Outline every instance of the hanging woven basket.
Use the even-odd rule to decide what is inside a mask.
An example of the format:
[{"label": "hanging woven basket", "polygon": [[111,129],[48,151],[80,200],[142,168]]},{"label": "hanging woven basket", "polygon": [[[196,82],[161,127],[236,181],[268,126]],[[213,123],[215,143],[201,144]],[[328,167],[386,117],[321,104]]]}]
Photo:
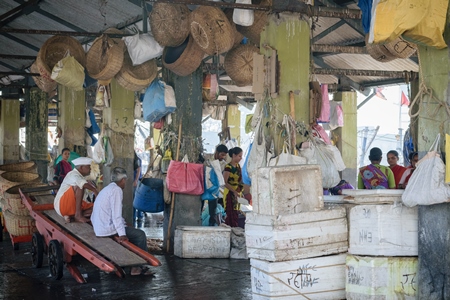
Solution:
[{"label": "hanging woven basket", "polygon": [[225,9],[224,12],[226,16],[229,21],[231,26],[232,26],[233,30],[234,41],[233,48],[237,46],[241,43],[244,38],[243,34],[242,34],[237,30],[237,26],[233,21],[233,9]]},{"label": "hanging woven basket", "polygon": [[403,59],[408,58],[414,54],[417,50],[417,48],[416,44],[404,40],[401,36],[399,37],[393,41],[384,45],[385,47],[394,57]]},{"label": "hanging woven basket", "polygon": [[192,74],[201,64],[203,58],[205,54],[203,50],[200,48],[191,35],[190,34],[184,43],[176,47],[165,47],[162,58],[163,63],[164,67],[170,70],[176,74],[180,76],[186,76]]},{"label": "hanging woven basket", "polygon": [[[86,56],[86,67],[89,74],[92,78],[99,80],[108,80],[114,77],[120,70],[123,64],[125,44],[120,38],[110,38],[105,34],[95,39]],[[123,33],[122,31],[111,28],[104,32],[109,33]]]},{"label": "hanging woven basket", "polygon": [[180,4],[158,3],[159,2],[153,4],[152,10],[149,14],[149,20],[152,34],[156,41],[162,46],[169,46],[174,47],[183,43],[189,34],[189,21],[190,11],[186,5]]},{"label": "hanging woven basket", "polygon": [[20,236],[31,235],[37,231],[35,224],[35,220],[30,216],[19,216],[14,214],[9,211],[5,211],[4,214],[5,223],[7,231],[12,235],[16,236]]},{"label": "hanging woven basket", "polygon": [[74,38],[69,36],[59,36],[55,35],[48,39],[43,45],[38,53],[37,57],[43,62],[43,66],[47,68],[47,73],[51,75],[53,68],[57,62],[64,58],[67,52],[77,60],[82,66],[86,66],[86,55],[84,50],[80,42]]},{"label": "hanging woven basket", "polygon": [[255,46],[248,44],[246,45],[240,45],[234,48],[227,53],[224,63],[224,67],[228,76],[235,82],[237,86],[244,86],[251,85],[253,81],[253,53],[259,53],[259,49]]},{"label": "hanging woven basket", "polygon": [[51,79],[51,73],[47,73],[49,72],[49,68],[45,66],[44,65],[39,57],[37,57],[35,62],[31,65],[30,69],[31,73],[38,73],[41,75],[39,76],[31,76],[38,87],[38,88],[45,92],[49,93],[57,88],[57,82]]},{"label": "hanging woven basket", "polygon": [[139,91],[146,87],[156,78],[158,69],[155,59],[150,60],[143,63],[134,67],[127,51],[124,56],[124,61],[121,69],[115,77],[118,83],[124,88],[131,91]]},{"label": "hanging woven basket", "polygon": [[365,38],[367,52],[371,57],[380,62],[388,62],[394,60],[396,57],[387,49],[385,45],[379,44],[369,44],[368,41],[369,35],[367,34]]},{"label": "hanging woven basket", "polygon": [[235,38],[233,33],[233,29],[231,25],[223,11],[216,7],[205,6],[201,6],[192,12],[191,11],[190,31],[192,36],[196,42],[205,53],[209,55],[214,55],[226,52],[233,47]]},{"label": "hanging woven basket", "polygon": [[[48,185],[41,183],[28,183],[26,184],[21,184],[7,189],[4,193],[3,199],[1,199],[2,203],[2,210],[5,211],[7,210],[16,215],[21,216],[25,216],[29,215],[29,211],[26,207],[22,202],[21,196],[19,192],[19,188],[30,188],[46,186]],[[48,194],[48,191],[44,192]]]},{"label": "hanging woven basket", "polygon": [[[255,10],[254,13],[254,23],[250,26],[244,26],[236,25],[237,31],[242,34],[250,40],[250,42],[258,46],[260,45],[260,37],[261,33],[268,22],[268,18],[269,12],[265,11]],[[272,6],[272,0],[260,0],[260,5],[268,6]]]},{"label": "hanging woven basket", "polygon": [[37,164],[33,161],[27,161],[23,162],[13,163],[0,165],[0,173],[3,172],[20,171],[33,173],[37,173]]}]

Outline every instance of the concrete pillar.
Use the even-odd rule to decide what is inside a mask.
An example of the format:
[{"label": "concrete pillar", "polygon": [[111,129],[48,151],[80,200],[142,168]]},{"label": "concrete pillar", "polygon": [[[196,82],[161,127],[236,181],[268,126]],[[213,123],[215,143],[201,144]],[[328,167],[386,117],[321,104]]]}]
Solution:
[{"label": "concrete pillar", "polygon": [[[418,299],[450,299],[450,268],[450,254],[448,250],[450,246],[450,202],[427,206],[419,206],[419,226],[418,230],[419,244],[419,254]],[[420,159],[424,156],[439,133],[441,134],[441,151],[445,151],[444,134],[450,132],[448,120],[450,118],[445,107],[440,104],[449,105],[450,84],[449,80],[450,64],[450,53],[448,48],[439,50],[429,47],[419,46],[420,75],[419,82],[424,83],[427,87],[432,89],[434,98],[426,95],[419,106],[421,107],[418,117],[410,123],[417,122],[416,140]]]},{"label": "concrete pillar", "polygon": [[112,97],[110,103],[110,107],[103,110],[103,126],[102,130],[104,135],[109,137],[110,144],[113,150],[114,158],[112,165],[103,168],[104,182],[103,187],[110,183],[110,178],[111,170],[115,167],[121,167],[126,169],[128,176],[127,183],[123,193],[123,210],[122,214],[128,224],[133,224],[132,220],[133,204],[133,181],[134,169],[133,165],[134,155],[134,92],[126,90],[122,87],[113,79],[111,82],[111,93]]},{"label": "concrete pillar", "polygon": [[[174,89],[177,102],[177,109],[173,117],[173,122],[169,129],[172,133],[177,135],[180,122],[182,123],[182,129],[181,136],[182,146],[178,157],[180,161],[186,153],[190,162],[196,162],[199,154],[202,152],[202,144],[201,140],[202,130],[201,124],[202,116],[202,67],[199,67],[195,72],[188,76],[182,77],[173,73],[168,70],[163,70],[164,77],[167,84],[171,85]],[[201,209],[201,200],[200,196],[187,195],[183,194],[176,194],[174,204],[173,219],[170,230],[170,247],[169,252],[173,252],[173,241],[175,230],[178,225],[193,226],[197,226],[201,225],[200,219]],[[163,230],[164,228],[164,249],[166,249],[169,229],[170,205],[165,205]],[[176,156],[176,140],[172,140],[171,147],[174,160]]]},{"label": "concrete pillar", "polygon": [[48,107],[47,94],[39,89],[35,88],[25,93],[26,108],[26,152],[30,160],[35,161],[38,167],[38,173],[42,176],[44,183],[47,178],[48,152]]},{"label": "concrete pillar", "polygon": [[58,91],[59,98],[58,109],[59,113],[58,120],[58,125],[62,131],[62,136],[59,140],[58,149],[59,147],[59,155],[63,148],[67,147],[72,151],[76,152],[82,156],[86,156],[85,139],[85,127],[86,115],[85,110],[86,106],[85,99],[85,91],[75,91],[59,84]]},{"label": "concrete pillar", "polygon": [[20,115],[20,104],[19,100],[6,99],[0,101],[0,164],[13,163],[19,161],[19,137]]},{"label": "concrete pillar", "polygon": [[341,103],[344,114],[344,127],[339,127],[333,131],[334,135],[338,136],[338,140],[336,145],[340,151],[344,162],[346,166],[346,170],[342,171],[341,178],[346,180],[355,187],[357,186],[357,97],[356,92],[339,92],[334,94],[333,100]]}]

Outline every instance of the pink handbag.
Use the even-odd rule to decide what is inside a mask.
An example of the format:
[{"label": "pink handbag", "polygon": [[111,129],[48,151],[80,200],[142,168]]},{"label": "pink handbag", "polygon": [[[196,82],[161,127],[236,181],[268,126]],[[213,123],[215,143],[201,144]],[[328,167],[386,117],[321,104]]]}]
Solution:
[{"label": "pink handbag", "polygon": [[204,169],[203,164],[197,164],[180,161],[171,160],[167,173],[166,181],[167,187],[170,192],[193,195],[200,195],[204,193]]}]

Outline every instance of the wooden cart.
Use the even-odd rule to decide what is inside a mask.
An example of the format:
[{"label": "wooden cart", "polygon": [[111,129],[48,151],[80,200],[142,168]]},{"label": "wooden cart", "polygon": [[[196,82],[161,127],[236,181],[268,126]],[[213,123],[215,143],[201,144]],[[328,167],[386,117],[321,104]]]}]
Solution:
[{"label": "wooden cart", "polygon": [[[106,237],[96,237],[91,224],[74,222],[70,223],[66,223],[64,219],[56,213],[53,207],[54,195],[48,194],[42,194],[42,191],[52,189],[50,187],[21,190],[20,192],[23,202],[30,211],[30,215],[35,219],[38,232],[32,234],[31,245],[32,263],[37,268],[42,267],[44,254],[47,254],[51,274],[54,279],[58,279],[62,278],[64,264],[78,283],[86,283],[85,279],[72,261],[72,257],[76,255],[80,255],[103,271],[110,273],[114,272],[121,278],[125,277],[124,267],[130,267],[148,264],[152,266],[161,266],[160,261],[152,255],[127,241],[119,243],[117,239]],[[39,194],[32,193],[40,190]]]}]

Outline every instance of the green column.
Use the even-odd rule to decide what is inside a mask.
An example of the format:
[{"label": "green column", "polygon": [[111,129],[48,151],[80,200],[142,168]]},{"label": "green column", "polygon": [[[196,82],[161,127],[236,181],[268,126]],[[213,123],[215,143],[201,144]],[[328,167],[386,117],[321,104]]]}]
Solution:
[{"label": "green column", "polygon": [[59,113],[58,120],[58,125],[62,131],[62,136],[59,140],[59,152],[66,147],[82,156],[86,156],[85,141],[85,127],[86,115],[85,110],[86,106],[85,99],[85,91],[75,91],[62,85],[58,85],[58,92],[59,97],[58,109]]},{"label": "green column", "polygon": [[356,92],[339,92],[334,94],[333,100],[341,103],[344,114],[344,126],[333,130],[332,134],[337,136],[337,144],[336,144],[342,155],[346,168],[341,174],[342,178],[346,180],[355,187],[357,186],[357,97]]},{"label": "green column", "polygon": [[20,115],[20,104],[19,100],[5,99],[0,101],[0,164],[13,163],[19,161],[19,137]]},{"label": "green column", "polygon": [[47,94],[39,89],[34,88],[25,94],[26,106],[26,152],[30,160],[35,161],[38,167],[38,172],[42,177],[45,182],[47,177],[48,153],[48,107]]},{"label": "green column", "polygon": [[[164,70],[164,77],[167,84],[171,85],[174,89],[177,102],[177,109],[175,114],[173,114],[173,122],[169,129],[174,134],[178,135],[179,124],[182,123],[181,139],[182,145],[179,156],[180,161],[186,153],[190,162],[195,162],[202,151],[201,137],[202,133],[201,123],[202,117],[202,66],[195,71],[195,72],[188,76],[182,77],[175,74],[168,70]],[[200,196],[187,195],[183,194],[176,194],[174,201],[174,207],[173,218],[170,230],[170,247],[169,252],[173,252],[173,239],[175,230],[177,225],[196,226],[200,225],[201,201]],[[164,250],[167,246],[167,242],[170,213],[170,206],[166,205],[164,213]],[[174,160],[176,155],[176,140],[173,140],[171,144]]]},{"label": "green column", "polygon": [[104,135],[108,137],[114,154],[114,160],[111,166],[103,167],[104,182],[104,186],[110,183],[110,178],[111,170],[115,167],[121,167],[126,169],[128,176],[127,183],[123,193],[123,216],[128,223],[132,225],[133,199],[133,180],[134,170],[133,166],[134,152],[134,92],[127,90],[121,87],[114,78],[111,82],[111,96],[110,107],[103,109],[103,126],[102,130]]}]

